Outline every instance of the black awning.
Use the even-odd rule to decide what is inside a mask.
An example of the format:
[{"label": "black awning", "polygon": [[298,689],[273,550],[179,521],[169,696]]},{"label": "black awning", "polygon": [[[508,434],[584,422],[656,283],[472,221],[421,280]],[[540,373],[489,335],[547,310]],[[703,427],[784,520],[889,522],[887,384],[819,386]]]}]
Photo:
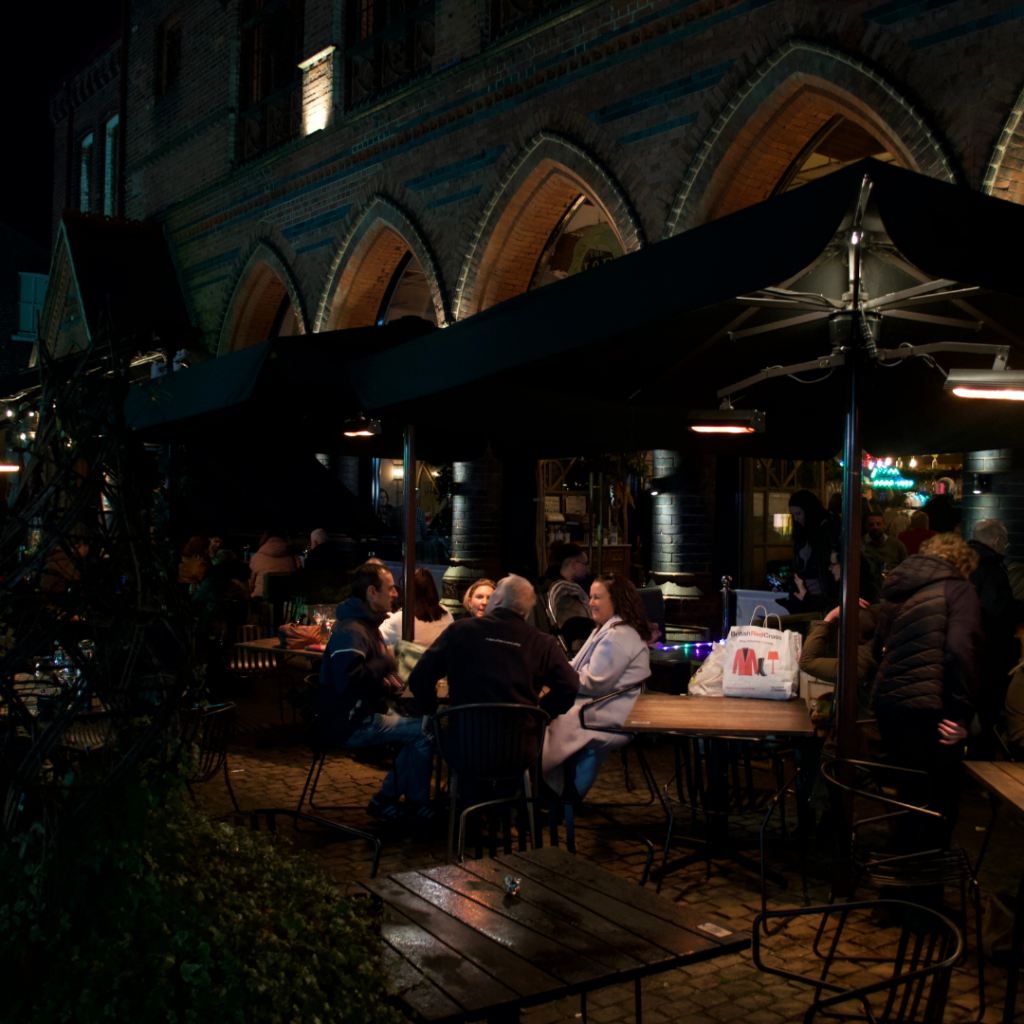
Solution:
[{"label": "black awning", "polygon": [[373,439],[354,441],[343,436],[344,421],[358,412],[358,404],[348,385],[347,363],[353,358],[370,351],[385,351],[435,330],[427,321],[409,317],[387,325],[273,339],[174,373],[132,385],[125,403],[126,423],[149,441],[254,448],[278,443],[306,453],[345,453],[388,456],[400,455],[402,448],[402,425]]},{"label": "black awning", "polygon": [[[767,433],[735,439],[693,435],[685,423],[689,408],[715,408],[717,391],[771,366],[815,359],[831,352],[828,320],[791,324],[795,311],[743,301],[761,290],[780,285],[841,303],[847,282],[845,242],[866,177],[872,185],[864,219],[865,285],[875,298],[943,278],[987,290],[964,299],[939,296],[909,310],[938,320],[907,319],[901,310],[885,314],[879,347],[963,339],[1011,345],[1011,364],[1024,367],[1024,256],[1003,243],[1024,227],[1024,210],[1012,204],[868,159],[799,189],[491,308],[432,337],[355,359],[348,369],[356,400],[387,422],[415,422],[422,452],[467,457],[490,441],[495,451],[552,455],[656,447],[740,454],[785,454],[808,458],[835,454],[842,435],[839,375],[812,371],[755,385],[734,402],[768,412]],[[1011,403],[969,402],[944,394],[939,370],[920,360],[889,361],[871,368],[863,392],[864,444],[871,452],[966,450],[1012,444],[1024,425],[1024,410]],[[470,404],[487,412],[472,433],[459,428],[453,412]],[[991,366],[992,357],[945,355],[935,361],[945,366]],[[787,320],[783,329],[743,333]],[[948,321],[970,322],[977,330],[951,325]]]}]

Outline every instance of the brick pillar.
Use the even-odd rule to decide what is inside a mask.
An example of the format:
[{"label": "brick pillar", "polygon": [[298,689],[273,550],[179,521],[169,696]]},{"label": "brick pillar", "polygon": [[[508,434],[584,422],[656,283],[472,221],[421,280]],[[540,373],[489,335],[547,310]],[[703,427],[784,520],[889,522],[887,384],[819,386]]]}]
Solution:
[{"label": "brick pillar", "polygon": [[686,456],[667,450],[654,450],[652,490],[659,492],[652,499],[653,522],[652,533],[651,578],[663,589],[667,601],[681,602],[674,610],[685,615],[686,603],[699,600],[703,595],[696,585],[698,575],[707,576],[711,571],[714,525],[715,463],[714,457]]},{"label": "brick pillar", "polygon": [[359,456],[339,456],[337,460],[337,475],[340,482],[355,496],[359,496]]},{"label": "brick pillar", "polygon": [[302,74],[302,135],[308,135],[328,127],[334,120],[334,110],[335,76],[334,69],[336,48],[332,43],[299,64]]},{"label": "brick pillar", "polygon": [[[962,530],[964,539],[970,539],[973,528],[982,519],[997,519],[1006,527],[1009,536],[1005,555],[1008,562],[1024,562],[1024,449],[999,449],[965,453],[962,508]],[[987,494],[974,495],[974,474],[991,474],[991,491]]]},{"label": "brick pillar", "polygon": [[455,616],[462,610],[461,599],[472,580],[483,577],[497,578],[501,568],[501,530],[502,466],[500,461],[489,454],[470,462],[454,462],[453,467],[452,525],[452,566],[444,575],[442,602]]}]

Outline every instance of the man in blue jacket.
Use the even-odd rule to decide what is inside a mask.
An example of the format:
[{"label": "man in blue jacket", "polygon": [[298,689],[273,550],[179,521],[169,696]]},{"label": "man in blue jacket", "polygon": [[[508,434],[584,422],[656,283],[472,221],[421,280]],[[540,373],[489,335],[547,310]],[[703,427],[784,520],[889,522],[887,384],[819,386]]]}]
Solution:
[{"label": "man in blue jacket", "polygon": [[352,575],[352,596],[337,607],[336,622],[321,665],[319,684],[315,692],[318,730],[328,745],[355,748],[391,743],[402,744],[394,764],[366,811],[385,820],[398,820],[402,815],[401,796],[406,795],[405,809],[420,819],[433,819],[433,812],[428,808],[431,755],[430,741],[422,732],[422,719],[399,716],[386,702],[403,690],[392,651],[386,647],[378,629],[390,611],[396,591],[391,572],[382,565],[367,563],[357,568]]}]

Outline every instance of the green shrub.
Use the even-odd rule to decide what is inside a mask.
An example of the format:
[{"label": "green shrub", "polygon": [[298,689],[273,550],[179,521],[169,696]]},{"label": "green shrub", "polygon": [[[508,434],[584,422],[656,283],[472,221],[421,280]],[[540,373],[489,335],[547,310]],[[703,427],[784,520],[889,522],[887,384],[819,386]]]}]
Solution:
[{"label": "green shrub", "polygon": [[54,908],[37,871],[10,846],[0,863],[7,897],[0,909],[0,956],[5,976],[2,1019],[37,1024],[110,1022],[195,1022],[344,1022],[348,1024],[391,1024],[402,1019],[387,1002],[379,956],[379,930],[365,901],[344,901],[315,865],[264,834],[207,820],[175,800],[141,818],[146,824],[140,835],[106,828],[75,860],[72,884],[56,886],[62,905]]}]

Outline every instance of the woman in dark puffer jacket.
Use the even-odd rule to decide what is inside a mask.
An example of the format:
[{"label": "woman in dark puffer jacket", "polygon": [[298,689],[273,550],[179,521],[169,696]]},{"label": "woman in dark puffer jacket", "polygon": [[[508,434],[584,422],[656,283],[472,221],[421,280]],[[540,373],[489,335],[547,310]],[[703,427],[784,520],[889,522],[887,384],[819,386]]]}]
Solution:
[{"label": "woman in dark puffer jacket", "polygon": [[945,823],[927,824],[920,814],[902,818],[894,840],[897,854],[947,847],[956,817],[961,785],[962,745],[975,718],[975,701],[982,641],[980,605],[975,589],[968,579],[978,556],[955,534],[942,534],[926,542],[918,555],[911,556],[886,576],[881,593],[883,604],[871,651],[879,665],[871,697],[884,745],[894,764],[927,772],[927,780],[913,777],[899,784],[900,797],[907,803],[926,805],[945,816]]}]

